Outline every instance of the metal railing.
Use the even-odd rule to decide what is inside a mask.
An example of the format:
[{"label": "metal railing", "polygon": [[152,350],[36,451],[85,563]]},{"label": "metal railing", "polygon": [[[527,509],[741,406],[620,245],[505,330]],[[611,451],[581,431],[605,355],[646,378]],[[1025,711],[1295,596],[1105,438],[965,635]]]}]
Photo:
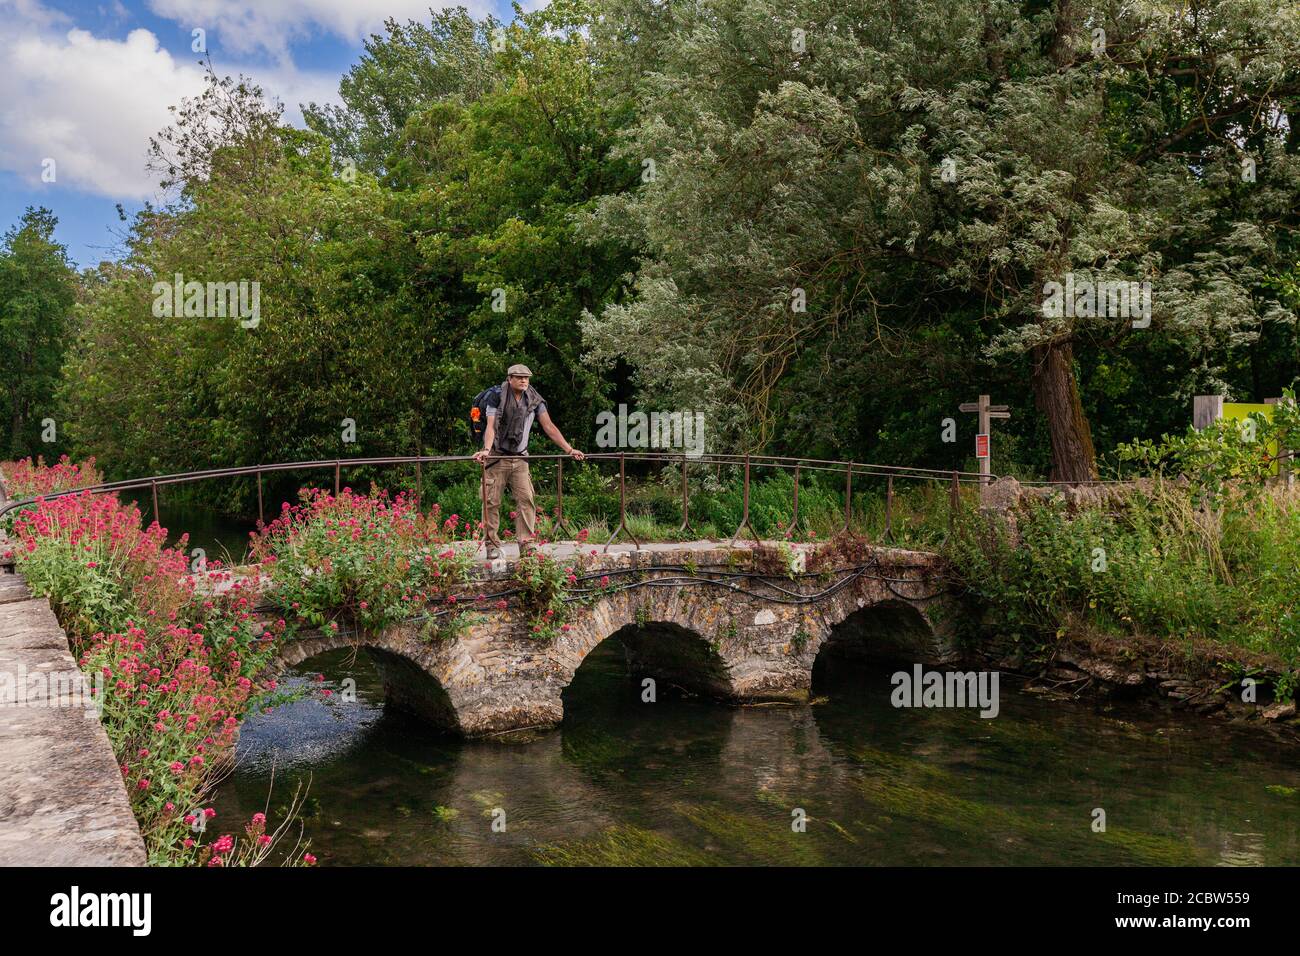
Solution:
[{"label": "metal railing", "polygon": [[[663,466],[678,465],[681,470],[681,534],[691,530],[688,466],[709,466],[741,469],[743,476],[742,517],[729,542],[733,545],[746,528],[756,542],[760,540],[750,520],[751,471],[758,467],[793,472],[791,527],[798,523],[800,483],[806,473],[844,473],[844,522],[839,531],[848,531],[852,520],[854,476],[885,478],[885,539],[893,540],[894,479],[947,483],[950,490],[950,504],[955,515],[961,484],[987,484],[998,477],[963,471],[765,455],[719,454],[694,456],[654,452],[587,453],[585,461],[618,461],[619,486],[619,521],[605,547],[605,551],[624,532],[638,550],[642,544],[627,525],[627,462],[646,462]],[[414,466],[416,508],[422,508],[423,466],[475,462],[473,455],[451,456],[402,456],[316,460],[221,468],[109,482],[6,502],[0,506],[0,518],[11,510],[70,495],[150,490],[154,515],[157,520],[159,488],[216,479],[253,476],[256,480],[259,526],[266,526],[262,475],[292,471],[333,471],[334,494],[341,492],[343,470],[366,467]],[[571,531],[563,513],[564,465],[568,454],[527,455],[528,462],[556,461],[556,506],[551,531]],[[480,475],[480,519],[486,515],[486,467]],[[506,456],[491,456],[488,465]],[[482,520],[474,537],[482,533]]]}]

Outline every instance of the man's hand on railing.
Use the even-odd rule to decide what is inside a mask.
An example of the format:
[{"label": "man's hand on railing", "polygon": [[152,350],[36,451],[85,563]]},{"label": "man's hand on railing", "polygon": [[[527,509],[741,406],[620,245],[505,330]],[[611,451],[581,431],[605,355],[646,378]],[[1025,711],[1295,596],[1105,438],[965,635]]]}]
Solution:
[{"label": "man's hand on railing", "polygon": [[575,448],[570,448],[568,454],[576,460],[581,461],[585,459],[585,453]]},{"label": "man's hand on railing", "polygon": [[489,456],[489,452],[486,450],[481,450],[473,454],[474,460],[481,464],[485,464]]}]

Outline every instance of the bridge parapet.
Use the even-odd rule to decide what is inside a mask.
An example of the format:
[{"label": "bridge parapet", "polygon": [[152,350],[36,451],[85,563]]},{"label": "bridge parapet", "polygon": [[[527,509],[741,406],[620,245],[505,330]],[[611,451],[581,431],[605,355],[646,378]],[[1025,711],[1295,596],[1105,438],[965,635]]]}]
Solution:
[{"label": "bridge parapet", "polygon": [[[538,640],[529,629],[530,613],[514,605],[499,610],[491,599],[480,604],[480,620],[446,638],[434,637],[421,621],[404,622],[377,633],[308,631],[283,646],[279,664],[291,666],[332,648],[364,647],[379,667],[391,705],[417,713],[446,729],[470,736],[558,724],[563,716],[562,693],[589,652],[615,633],[623,640],[632,672],[699,694],[733,702],[806,699],[816,658],[832,635],[851,653],[880,646],[919,662],[952,657],[949,622],[952,605],[938,555],[892,548],[871,548],[850,564],[812,573],[806,570],[812,547],[694,542],[598,552],[563,544],[548,547],[557,558],[584,552],[584,581],[607,574],[609,585],[591,593],[566,630],[551,640]],[[502,560],[484,568],[481,585],[490,594],[511,583],[512,569]]]}]

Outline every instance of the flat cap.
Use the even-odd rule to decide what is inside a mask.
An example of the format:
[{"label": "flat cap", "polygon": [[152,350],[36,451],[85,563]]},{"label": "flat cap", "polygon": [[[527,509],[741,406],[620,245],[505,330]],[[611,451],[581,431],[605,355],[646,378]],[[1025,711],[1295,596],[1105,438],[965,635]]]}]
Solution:
[{"label": "flat cap", "polygon": [[507,374],[531,377],[532,375],[531,371],[526,365],[520,364],[516,364],[509,367]]}]

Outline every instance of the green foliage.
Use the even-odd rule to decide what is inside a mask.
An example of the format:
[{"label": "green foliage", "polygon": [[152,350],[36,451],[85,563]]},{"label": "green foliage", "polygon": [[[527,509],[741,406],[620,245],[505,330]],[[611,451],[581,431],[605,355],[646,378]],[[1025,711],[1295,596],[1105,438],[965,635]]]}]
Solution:
[{"label": "green foliage", "polygon": [[[468,449],[463,418],[469,399],[517,359],[529,363],[556,419],[578,446],[611,400],[705,413],[712,451],[749,447],[823,457],[967,468],[973,420],[959,415],[956,445],[939,437],[956,405],[986,390],[1015,409],[994,435],[998,472],[1039,476],[1052,466],[1062,436],[1094,437],[1101,449],[1179,429],[1198,390],[1271,397],[1296,378],[1300,185],[1295,114],[1297,12],[1283,0],[1212,0],[1192,19],[1116,2],[1064,7],[1056,17],[1003,0],[922,1],[899,11],[866,1],[560,0],[504,23],[453,9],[410,23],[388,22],[340,82],[341,106],[307,106],[308,131],[289,128],[249,82],[215,78],[154,141],[152,161],[172,200],[133,221],[126,257],[83,274],[75,330],[67,326],[60,253],[35,219],[22,261],[0,255],[0,324],[38,347],[5,352],[0,413],[32,443],[36,407],[61,406],[76,450],[100,456],[113,478],[220,465]],[[1150,330],[1112,316],[1043,317],[1043,283],[1068,271],[1096,280],[1152,280],[1155,289]],[[198,281],[259,281],[262,321],[252,330],[228,320],[154,317],[152,284],[179,274]],[[212,503],[249,514],[256,493],[247,480],[195,488]],[[610,494],[574,495],[575,521],[611,524]],[[637,514],[670,525],[673,495],[643,495]],[[702,522],[730,535],[740,517],[731,494]],[[1078,391],[1080,414],[1034,415],[1030,409],[1068,406]],[[778,505],[755,500],[755,522],[774,523]],[[1090,50],[1091,30],[1101,25],[1110,52]],[[54,397],[52,371],[63,360],[64,388]],[[832,513],[809,498],[815,526]],[[1253,182],[1240,175],[1244,157],[1257,162]],[[356,442],[342,440],[344,419],[356,423]]]},{"label": "green foliage", "polygon": [[[593,34],[620,89],[635,89],[637,118],[615,155],[656,161],[656,174],[638,189],[602,198],[583,224],[594,236],[644,247],[632,300],[611,304],[583,325],[596,361],[628,363],[653,400],[707,411],[715,440],[873,460],[882,446],[944,467],[956,464],[937,438],[941,418],[977,390],[1009,395],[1018,413],[1006,428],[1029,443],[1020,460],[1045,464],[1048,439],[1079,439],[1067,455],[1087,457],[1088,417],[1101,416],[1112,438],[1185,416],[1185,396],[1233,377],[1238,388],[1276,388],[1294,377],[1294,303],[1276,279],[1294,267],[1298,173],[1294,112],[1300,15],[1286,0],[1221,0],[1182,18],[1157,5],[1101,4],[1039,6],[981,0],[909,4],[905,12],[877,2],[737,0],[612,1]],[[1069,272],[1096,281],[1152,281],[1152,325],[1140,332],[1123,316],[1082,314],[1048,318],[1041,309],[1045,283]],[[1282,361],[1250,350],[1249,370],[1238,365],[1257,334],[1278,330]],[[1081,372],[1093,386],[1078,414],[1051,414],[1054,406],[1072,404]],[[1254,156],[1262,173],[1249,183],[1241,174],[1242,156]],[[1089,48],[1098,26],[1108,35],[1105,52]],[[1036,398],[1044,419],[1026,414]]]},{"label": "green foliage", "polygon": [[514,579],[520,590],[520,601],[529,617],[528,626],[529,635],[540,641],[551,641],[563,631],[568,631],[576,603],[569,599],[569,591],[577,582],[577,571],[581,569],[580,557],[560,562],[537,549],[519,558],[514,567]]},{"label": "green foliage", "polygon": [[[1073,513],[1058,499],[1017,512],[1018,540],[1012,541],[1002,521],[974,512],[964,513],[944,548],[966,590],[988,608],[987,629],[1036,648],[1048,646],[1081,621],[1099,633],[1146,635],[1178,644],[1201,641],[1221,644],[1229,655],[1234,648],[1277,656],[1291,672],[1300,666],[1300,582],[1293,570],[1300,566],[1300,499],[1279,489],[1263,494],[1225,493],[1216,512],[1200,506],[1193,488],[1159,483],[1147,492],[1135,492],[1116,513],[1091,507]],[[1278,689],[1283,692],[1295,677],[1284,674]]]},{"label": "green foliage", "polygon": [[60,448],[61,440],[51,446],[42,421],[50,418],[61,424],[54,401],[66,348],[73,333],[72,313],[76,289],[76,275],[68,261],[65,248],[52,238],[58,219],[47,209],[28,208],[0,244],[0,429],[0,455],[16,458]]},{"label": "green foliage", "polygon": [[356,496],[345,489],[337,498],[314,489],[304,492],[302,505],[289,508],[254,538],[249,548],[252,559],[262,563],[275,603],[296,620],[310,626],[337,630],[339,617],[373,633],[412,617],[434,605],[456,602],[458,589],[465,584],[476,559],[474,548],[457,544],[456,535],[464,525],[449,519],[440,525],[436,512],[430,519],[413,510],[402,496],[390,503],[384,495]]},{"label": "green foliage", "polygon": [[1139,440],[1118,446],[1117,457],[1121,462],[1132,462],[1144,471],[1186,477],[1198,491],[1215,501],[1230,488],[1247,492],[1263,490],[1265,478],[1278,472],[1278,457],[1282,450],[1295,448],[1300,442],[1300,413],[1293,390],[1287,389],[1270,416],[1253,413],[1245,421],[1223,418],[1202,430],[1189,427],[1186,433],[1178,436],[1163,435],[1159,441]]},{"label": "green foliage", "polygon": [[[255,462],[466,451],[465,410],[476,391],[502,380],[507,364],[527,361],[555,419],[581,444],[606,384],[583,364],[575,315],[614,300],[632,263],[624,249],[579,238],[571,214],[629,179],[625,163],[607,158],[614,133],[625,118],[617,104],[597,94],[578,13],[559,9],[519,17],[499,55],[486,45],[492,21],[474,25],[463,12],[438,15],[431,27],[391,24],[343,84],[344,108],[308,111],[313,133],[287,128],[251,84],[211,76],[206,94],[184,105],[154,143],[153,162],[165,181],[180,188],[180,200],[164,208],[147,208],[132,225],[127,259],[101,268],[87,285],[84,326],[66,373],[69,432],[83,451],[100,451],[113,477]],[[258,281],[262,320],[252,329],[229,320],[153,316],[153,284],[179,274],[197,281]],[[207,488],[229,509],[248,511],[254,492],[248,482]],[[344,439],[345,418],[355,423],[355,442]],[[495,290],[503,290],[504,312],[494,311]]]}]

